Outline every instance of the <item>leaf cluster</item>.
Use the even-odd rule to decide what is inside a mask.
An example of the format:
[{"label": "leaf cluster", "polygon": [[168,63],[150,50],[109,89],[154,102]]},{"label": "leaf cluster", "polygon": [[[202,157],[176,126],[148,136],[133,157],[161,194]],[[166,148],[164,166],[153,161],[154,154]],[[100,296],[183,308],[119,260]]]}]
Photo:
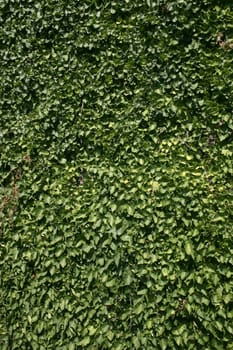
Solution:
[{"label": "leaf cluster", "polygon": [[232,227],[233,168],[232,164],[233,146],[232,92],[233,88],[232,51],[222,51],[215,43],[217,32],[224,29],[231,37],[233,14],[231,5],[207,0],[178,1],[130,0],[114,1],[85,0],[79,1],[49,0],[33,1],[3,0],[0,5],[0,72],[1,76],[0,123],[0,349],[5,350],[75,350],[176,349],[231,350],[233,338]]}]

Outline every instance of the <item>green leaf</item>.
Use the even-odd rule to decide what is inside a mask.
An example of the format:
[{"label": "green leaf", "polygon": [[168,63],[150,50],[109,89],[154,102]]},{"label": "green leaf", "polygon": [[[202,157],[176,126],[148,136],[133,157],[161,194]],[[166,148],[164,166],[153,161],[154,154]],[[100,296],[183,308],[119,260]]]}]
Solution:
[{"label": "green leaf", "polygon": [[193,256],[193,252],[194,254],[193,250],[193,246],[191,241],[187,241],[186,243],[185,241],[185,251],[188,256]]},{"label": "green leaf", "polygon": [[138,315],[143,312],[145,307],[144,306],[143,304],[139,304],[134,310],[134,312]]},{"label": "green leaf", "polygon": [[74,343],[70,343],[68,346],[68,350],[75,350],[75,344]]},{"label": "green leaf", "polygon": [[60,264],[63,269],[65,267],[67,263],[66,262],[66,258],[64,257],[60,260]]},{"label": "green leaf", "polygon": [[166,350],[167,348],[167,341],[165,339],[161,339],[159,342],[161,349],[162,350]]},{"label": "green leaf", "polygon": [[137,337],[135,336],[132,338],[132,342],[135,348],[135,349],[139,349],[140,347],[140,343]]},{"label": "green leaf", "polygon": [[116,286],[116,282],[113,278],[112,280],[106,282],[106,287],[108,287],[109,288],[114,286],[115,284]]},{"label": "green leaf", "polygon": [[90,343],[91,339],[89,336],[87,336],[83,338],[78,344],[80,346],[84,346],[84,347],[88,345]]}]

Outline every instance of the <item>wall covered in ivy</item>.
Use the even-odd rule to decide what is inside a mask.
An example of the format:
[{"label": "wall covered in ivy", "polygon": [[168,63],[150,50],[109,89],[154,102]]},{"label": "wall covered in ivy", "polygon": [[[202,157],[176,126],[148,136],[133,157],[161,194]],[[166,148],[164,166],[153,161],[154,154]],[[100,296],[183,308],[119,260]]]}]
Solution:
[{"label": "wall covered in ivy", "polygon": [[5,350],[127,350],[233,350],[233,180],[233,142],[233,51],[223,49],[216,44],[217,33],[223,30],[228,38],[233,37],[233,9],[230,1],[196,0],[189,1],[139,0],[104,1],[96,0],[2,0],[0,4],[0,309],[0,349]]}]

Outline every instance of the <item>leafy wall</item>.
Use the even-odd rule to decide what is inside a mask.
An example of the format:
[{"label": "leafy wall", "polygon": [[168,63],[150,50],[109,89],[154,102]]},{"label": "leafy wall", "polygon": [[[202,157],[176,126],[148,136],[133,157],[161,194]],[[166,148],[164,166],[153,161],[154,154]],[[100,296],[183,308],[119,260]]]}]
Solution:
[{"label": "leafy wall", "polygon": [[2,0],[0,4],[0,70],[1,80],[0,157],[1,177],[0,198],[0,349],[7,350],[146,349],[226,350],[233,349],[232,210],[233,185],[232,178],[233,131],[232,104],[233,78],[232,51],[225,51],[214,44],[218,30],[225,30],[229,38],[233,33],[233,11],[229,1],[158,1],[42,0]]}]

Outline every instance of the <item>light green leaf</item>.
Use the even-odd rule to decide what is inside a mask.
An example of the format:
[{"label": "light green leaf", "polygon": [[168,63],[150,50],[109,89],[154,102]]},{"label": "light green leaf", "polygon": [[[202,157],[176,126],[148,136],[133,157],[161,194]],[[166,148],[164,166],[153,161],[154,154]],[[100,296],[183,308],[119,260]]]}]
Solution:
[{"label": "light green leaf", "polygon": [[191,241],[187,241],[185,244],[185,251],[187,255],[192,256],[193,256],[193,246]]}]

